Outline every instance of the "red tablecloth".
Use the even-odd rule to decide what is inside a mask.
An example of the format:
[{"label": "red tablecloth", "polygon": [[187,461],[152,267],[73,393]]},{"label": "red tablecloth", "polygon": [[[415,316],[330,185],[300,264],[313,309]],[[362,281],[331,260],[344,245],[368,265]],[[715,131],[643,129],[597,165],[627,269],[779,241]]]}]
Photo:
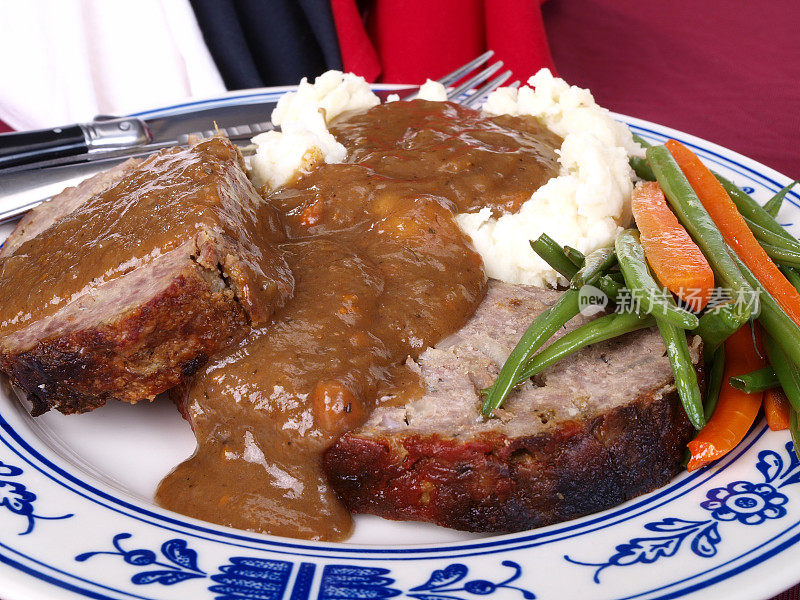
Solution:
[{"label": "red tablecloth", "polygon": [[772,0],[768,2],[744,2],[740,0],[710,0],[679,2],[642,2],[638,0],[550,0],[542,5],[544,20],[554,62],[561,76],[570,82],[591,89],[599,103],[615,111],[654,121],[701,137],[747,155],[793,178],[800,177],[800,4],[795,0]]}]

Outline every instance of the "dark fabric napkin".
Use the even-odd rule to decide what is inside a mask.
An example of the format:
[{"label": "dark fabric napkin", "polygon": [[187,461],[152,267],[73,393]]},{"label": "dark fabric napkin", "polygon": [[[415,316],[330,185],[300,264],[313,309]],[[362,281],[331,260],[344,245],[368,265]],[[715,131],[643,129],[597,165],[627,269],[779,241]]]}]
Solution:
[{"label": "dark fabric napkin", "polygon": [[194,0],[190,1],[204,38],[227,88],[232,90],[271,86],[296,84],[303,76],[314,77],[329,69],[342,69],[342,63],[329,0]]}]

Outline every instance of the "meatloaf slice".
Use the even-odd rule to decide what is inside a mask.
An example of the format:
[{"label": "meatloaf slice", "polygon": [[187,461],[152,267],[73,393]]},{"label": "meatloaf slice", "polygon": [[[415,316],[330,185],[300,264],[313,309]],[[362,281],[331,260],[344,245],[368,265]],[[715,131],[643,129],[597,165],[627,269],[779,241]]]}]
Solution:
[{"label": "meatloaf slice", "polygon": [[0,249],[0,258],[13,254],[19,245],[43,232],[61,218],[72,212],[91,197],[113,186],[134,169],[143,161],[139,159],[130,159],[108,170],[97,174],[85,180],[73,187],[66,188],[50,201],[24,214],[13,231],[3,243]]},{"label": "meatloaf slice", "polygon": [[133,402],[153,397],[189,377],[214,353],[241,336],[252,326],[267,322],[273,310],[283,304],[292,291],[292,276],[277,246],[284,238],[275,210],[260,197],[246,177],[239,152],[229,141],[214,137],[190,148],[165,150],[142,162],[130,161],[67,190],[28,214],[8,239],[0,255],[0,369],[28,394],[35,415],[54,407],[64,413],[88,411],[111,399]]},{"label": "meatloaf slice", "polygon": [[[514,392],[491,420],[480,417],[480,390],[491,384],[505,359],[533,317],[557,301],[558,291],[491,282],[486,299],[466,326],[454,336],[423,353],[417,363],[408,363],[422,378],[422,396],[413,399],[391,398],[375,411],[364,426],[341,437],[325,454],[325,465],[331,484],[352,512],[376,514],[389,519],[429,521],[447,527],[478,532],[516,531],[547,525],[607,508],[665,484],[679,471],[685,444],[691,439],[692,429],[681,407],[662,340],[656,330],[644,330],[592,346],[566,358]],[[699,365],[700,341],[697,337],[691,346],[693,360]],[[587,320],[579,316],[561,334]]]}]

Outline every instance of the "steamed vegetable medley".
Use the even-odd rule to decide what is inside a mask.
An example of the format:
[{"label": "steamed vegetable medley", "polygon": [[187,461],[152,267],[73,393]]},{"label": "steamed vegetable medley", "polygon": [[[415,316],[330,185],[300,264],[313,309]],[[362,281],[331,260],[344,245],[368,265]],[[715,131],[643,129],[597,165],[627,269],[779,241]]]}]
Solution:
[{"label": "steamed vegetable medley", "polygon": [[[690,149],[673,139],[660,146],[651,146],[639,137],[637,141],[647,148],[646,159],[631,158],[631,165],[642,180],[634,190],[631,205],[636,227],[619,233],[613,247],[602,248],[586,256],[571,247],[562,247],[545,234],[531,243],[532,249],[570,282],[570,287],[553,306],[535,318],[505,363],[493,385],[484,391],[483,415],[490,417],[516,385],[539,373],[567,355],[589,345],[647,327],[657,326],[665,343],[681,402],[698,435],[687,445],[691,454],[687,469],[694,470],[724,456],[745,437],[762,407],[771,430],[789,429],[800,457],[800,242],[774,220],[785,197],[795,183],[788,185],[762,206],[728,180],[710,171]],[[582,310],[587,285],[616,306],[614,311],[584,324],[540,350],[559,329]],[[706,382],[704,399],[689,350],[687,332],[703,339]]]}]

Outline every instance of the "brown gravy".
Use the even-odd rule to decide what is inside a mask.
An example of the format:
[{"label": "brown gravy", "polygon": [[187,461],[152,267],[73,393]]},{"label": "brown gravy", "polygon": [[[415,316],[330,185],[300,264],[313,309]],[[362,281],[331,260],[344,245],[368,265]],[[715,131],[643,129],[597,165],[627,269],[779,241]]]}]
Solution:
[{"label": "brown gravy", "polygon": [[329,488],[321,467],[321,455],[338,435],[361,424],[388,388],[409,383],[398,380],[399,364],[462,327],[484,297],[486,282],[481,260],[455,222],[454,212],[489,206],[498,213],[513,210],[556,171],[554,148],[561,142],[532,119],[486,119],[477,112],[451,104],[417,101],[384,105],[350,117],[333,127],[334,134],[349,150],[348,164],[322,166],[267,198],[283,217],[288,241],[281,245],[295,280],[294,296],[268,326],[254,329],[249,337],[213,360],[177,398],[189,417],[199,444],[195,455],[176,468],[160,485],[156,499],[163,506],[191,516],[229,526],[280,535],[323,540],[343,540],[351,530],[351,518]]},{"label": "brown gravy", "polygon": [[447,197],[455,206],[456,212],[467,213],[490,207],[495,217],[505,213],[515,213],[534,191],[558,173],[559,166],[555,152],[561,145],[561,138],[546,128],[535,118],[504,115],[488,118],[480,112],[457,104],[419,101],[399,102],[380,105],[333,126],[332,131],[336,138],[348,148],[348,162],[359,163],[386,177],[412,183],[419,193]]}]

